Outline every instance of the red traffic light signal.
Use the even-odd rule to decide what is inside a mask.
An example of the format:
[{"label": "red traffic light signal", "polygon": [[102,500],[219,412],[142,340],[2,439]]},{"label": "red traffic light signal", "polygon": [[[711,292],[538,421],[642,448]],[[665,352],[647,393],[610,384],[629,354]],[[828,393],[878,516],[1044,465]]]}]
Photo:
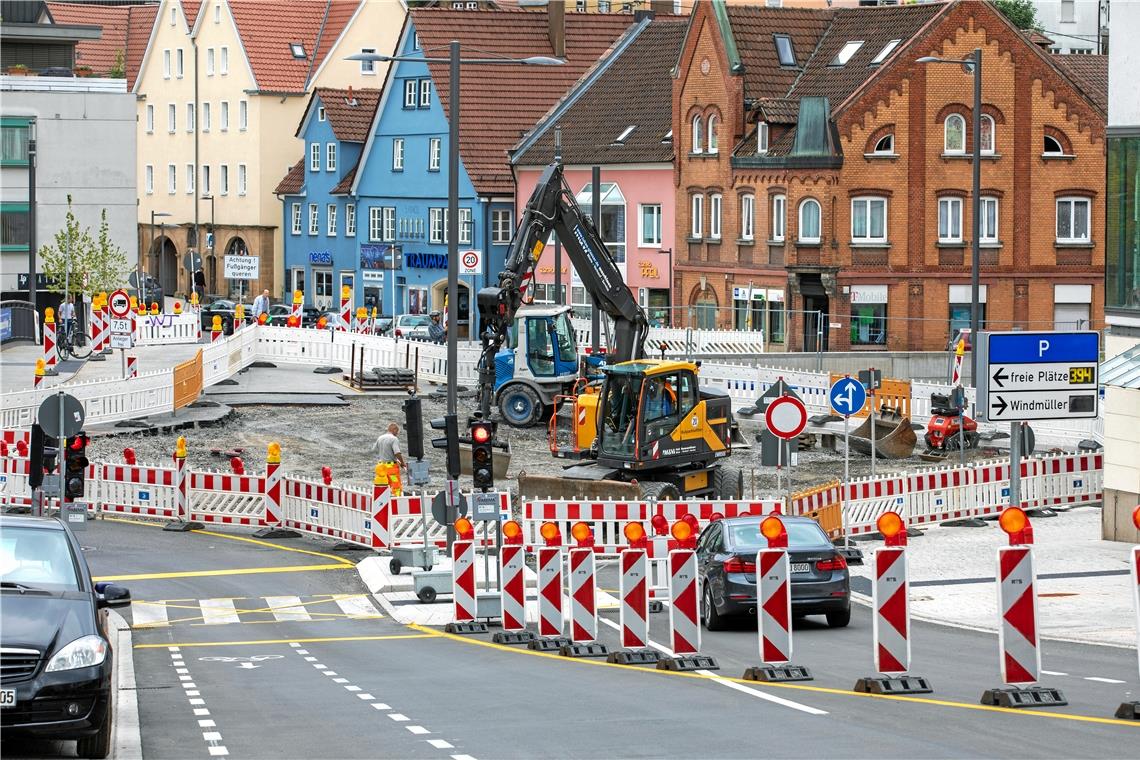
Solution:
[{"label": "red traffic light signal", "polygon": [[473,484],[477,488],[485,490],[490,489],[494,484],[492,443],[494,432],[494,426],[492,422],[479,420],[470,423],[470,428]]}]

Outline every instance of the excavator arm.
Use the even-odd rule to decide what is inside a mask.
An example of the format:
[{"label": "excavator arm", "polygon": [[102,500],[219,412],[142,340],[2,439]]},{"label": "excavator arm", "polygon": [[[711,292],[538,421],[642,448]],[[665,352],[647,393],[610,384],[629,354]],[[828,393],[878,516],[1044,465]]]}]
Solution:
[{"label": "excavator arm", "polygon": [[529,302],[535,268],[551,232],[556,233],[591,299],[614,322],[614,346],[607,359],[617,362],[643,358],[648,326],[646,315],[623,280],[620,269],[598,234],[595,224],[584,214],[565,182],[561,164],[553,163],[544,170],[521,217],[497,285],[482,288],[477,295],[482,351],[479,366],[479,408],[485,419],[489,416],[495,385],[495,357],[506,340],[516,313],[523,304]]}]

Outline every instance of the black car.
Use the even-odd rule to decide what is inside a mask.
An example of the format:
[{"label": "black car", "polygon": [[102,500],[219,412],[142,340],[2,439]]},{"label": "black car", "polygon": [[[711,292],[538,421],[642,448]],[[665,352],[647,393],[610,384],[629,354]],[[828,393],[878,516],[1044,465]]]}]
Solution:
[{"label": "black car", "polygon": [[[756,553],[769,545],[759,531],[763,516],[748,516],[720,520],[711,524],[700,536],[697,546],[698,573],[700,577],[702,622],[708,630],[719,630],[725,627],[727,616],[755,615],[757,606]],[[812,614],[824,614],[830,627],[846,627],[850,620],[850,578],[846,560],[815,521],[804,517],[781,516],[787,532],[791,583],[792,614],[797,617]]]},{"label": "black car", "polygon": [[[269,318],[268,323],[274,326],[286,326],[288,317],[292,315],[294,308],[290,305],[282,303],[270,305],[267,313]],[[302,327],[311,328],[315,328],[318,320],[322,312],[315,307],[309,306],[302,306]]]},{"label": "black car", "polygon": [[[217,299],[203,306],[201,310],[201,319],[203,332],[210,332],[213,328],[213,317],[218,315],[221,319],[222,329],[225,335],[232,335],[237,302],[227,299]],[[251,321],[250,308],[247,304],[245,308],[245,322]]]},{"label": "black car", "polygon": [[5,737],[21,734],[52,739],[77,739],[80,757],[105,758],[111,749],[113,717],[112,687],[113,653],[108,631],[106,608],[130,605],[130,594],[126,588],[107,583],[93,583],[80,546],[71,532],[58,520],[4,515],[0,517],[0,705],[0,723]]},{"label": "black car", "polygon": [[142,282],[143,286],[141,295],[138,288],[134,287],[133,284],[138,278],[137,273],[132,273],[130,280],[132,286],[127,289],[128,296],[136,298],[136,302],[144,303],[149,310],[150,304],[155,303],[162,305],[165,303],[165,294],[163,289],[156,278],[148,274],[144,274]]}]

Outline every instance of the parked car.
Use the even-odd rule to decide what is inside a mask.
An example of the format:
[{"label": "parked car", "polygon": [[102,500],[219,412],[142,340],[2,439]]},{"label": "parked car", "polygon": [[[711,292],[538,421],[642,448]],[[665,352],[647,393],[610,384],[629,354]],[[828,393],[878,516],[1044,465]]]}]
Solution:
[{"label": "parked car", "polygon": [[431,323],[430,316],[423,314],[403,314],[396,317],[391,329],[395,337],[399,338],[429,340],[429,327]]},{"label": "parked car", "polygon": [[[236,306],[236,302],[228,299],[217,299],[205,305],[201,308],[201,321],[203,331],[211,331],[213,327],[213,316],[220,316],[222,321],[222,328],[225,335],[232,335]],[[250,321],[249,307],[246,306],[246,321]]]},{"label": "parked car", "polygon": [[[702,621],[709,631],[725,628],[727,617],[757,614],[756,553],[769,544],[759,531],[763,516],[747,516],[716,521],[701,534],[697,546],[698,571],[702,593],[700,605]],[[792,607],[793,616],[824,614],[830,627],[846,627],[850,620],[850,580],[846,559],[832,544],[818,524],[809,518],[782,516],[788,536]]]},{"label": "parked car", "polygon": [[[286,321],[293,313],[291,304],[279,303],[270,305],[268,312],[271,324],[278,326],[282,326],[286,325]],[[317,320],[321,316],[321,312],[318,308],[311,306],[302,306],[302,327],[316,327]]]},{"label": "parked car", "polygon": [[51,739],[77,739],[79,757],[104,758],[110,753],[114,719],[112,694],[113,650],[108,631],[106,608],[130,605],[129,590],[111,583],[93,583],[79,543],[69,529],[59,520],[1,515],[0,520],[0,594],[2,598],[3,624],[0,628],[0,665],[3,677],[0,687],[0,722],[5,738],[19,734]]}]

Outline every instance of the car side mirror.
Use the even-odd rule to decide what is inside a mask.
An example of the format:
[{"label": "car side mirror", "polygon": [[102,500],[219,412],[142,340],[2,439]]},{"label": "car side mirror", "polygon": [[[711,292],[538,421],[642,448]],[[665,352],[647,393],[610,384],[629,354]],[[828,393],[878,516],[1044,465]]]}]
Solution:
[{"label": "car side mirror", "polygon": [[101,583],[96,584],[97,606],[101,608],[113,608],[129,606],[131,603],[131,598],[129,590],[124,587],[109,583]]}]

